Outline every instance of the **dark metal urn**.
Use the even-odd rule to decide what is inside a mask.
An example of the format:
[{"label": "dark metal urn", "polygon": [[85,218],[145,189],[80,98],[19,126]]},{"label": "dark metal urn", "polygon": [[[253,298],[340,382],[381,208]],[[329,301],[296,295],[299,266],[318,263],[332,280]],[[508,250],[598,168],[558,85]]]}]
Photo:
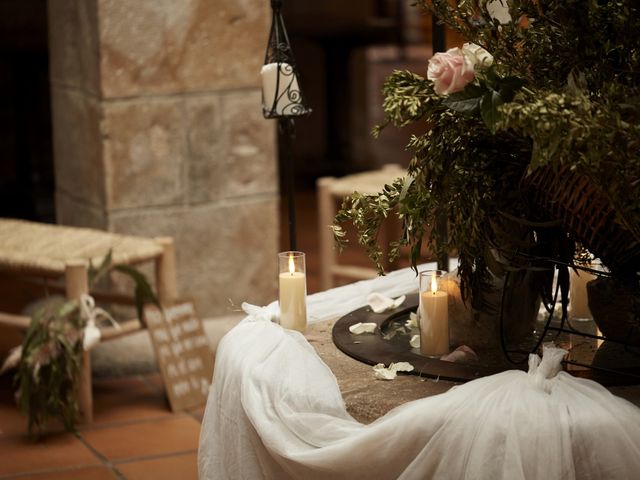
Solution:
[{"label": "dark metal urn", "polygon": [[590,309],[596,324],[607,339],[617,342],[640,346],[640,289],[636,282],[609,277],[601,277],[587,283],[588,300]]}]

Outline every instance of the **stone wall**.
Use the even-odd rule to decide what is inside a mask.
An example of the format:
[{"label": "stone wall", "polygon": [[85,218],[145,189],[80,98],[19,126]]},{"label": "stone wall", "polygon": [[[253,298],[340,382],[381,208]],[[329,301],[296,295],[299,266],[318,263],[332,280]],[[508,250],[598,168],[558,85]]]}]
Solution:
[{"label": "stone wall", "polygon": [[261,0],[49,0],[49,23],[57,218],[59,223],[95,227],[117,232],[149,236],[172,235],[177,241],[179,293],[195,299],[202,316],[228,312],[230,301],[263,304],[275,298],[275,257],[278,247],[278,199],[275,124],[262,118],[259,70],[263,60],[270,19],[269,3]]}]

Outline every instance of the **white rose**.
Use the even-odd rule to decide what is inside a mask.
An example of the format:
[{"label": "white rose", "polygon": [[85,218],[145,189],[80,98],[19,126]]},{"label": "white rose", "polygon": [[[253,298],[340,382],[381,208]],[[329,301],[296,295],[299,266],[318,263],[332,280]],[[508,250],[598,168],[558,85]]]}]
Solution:
[{"label": "white rose", "polygon": [[428,79],[434,83],[434,91],[439,95],[447,95],[462,91],[468,83],[472,82],[475,77],[474,67],[470,60],[464,54],[461,49],[456,47],[448,50],[447,52],[437,52],[429,61],[427,75]]},{"label": "white rose", "polygon": [[465,43],[462,48],[462,52],[465,56],[473,65],[475,70],[483,70],[488,68],[492,65],[494,60],[492,55],[485,49],[478,45],[473,43]]}]

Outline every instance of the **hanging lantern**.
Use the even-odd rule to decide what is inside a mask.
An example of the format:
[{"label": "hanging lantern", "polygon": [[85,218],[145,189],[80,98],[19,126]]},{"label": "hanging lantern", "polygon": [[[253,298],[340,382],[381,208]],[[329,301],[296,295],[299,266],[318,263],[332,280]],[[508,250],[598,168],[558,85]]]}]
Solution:
[{"label": "hanging lantern", "polygon": [[265,58],[264,64],[261,70],[262,84],[262,96],[263,114],[265,118],[282,118],[302,116],[312,112],[304,105],[304,98],[298,80],[299,76],[281,13],[282,0],[271,0],[272,13],[272,23]]}]

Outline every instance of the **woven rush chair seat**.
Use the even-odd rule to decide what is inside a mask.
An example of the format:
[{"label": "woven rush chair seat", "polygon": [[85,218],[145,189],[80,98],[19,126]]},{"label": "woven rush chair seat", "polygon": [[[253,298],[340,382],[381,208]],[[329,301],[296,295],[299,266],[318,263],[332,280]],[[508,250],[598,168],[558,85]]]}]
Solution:
[{"label": "woven rush chair seat", "polygon": [[[89,292],[88,277],[89,265],[99,266],[107,254],[111,251],[113,265],[132,265],[150,261],[154,263],[156,292],[161,305],[170,305],[177,298],[175,248],[172,237],[149,238],[117,234],[94,229],[45,224],[21,220],[0,218],[0,272],[12,277],[62,277],[64,284],[62,288],[68,299],[78,299],[84,294],[90,294],[98,300],[102,299],[114,303],[133,304],[133,299],[109,292]],[[93,418],[92,378],[89,351],[83,351],[78,396],[79,407],[85,423],[91,423]],[[119,327],[101,327],[101,341],[107,341],[146,328],[138,318],[118,323]],[[26,330],[31,322],[31,317],[0,312],[0,325]],[[56,285],[48,285],[52,290]]]},{"label": "woven rush chair seat", "polygon": [[341,199],[357,191],[363,194],[376,194],[380,192],[385,185],[393,182],[398,178],[406,176],[407,170],[396,164],[387,164],[378,170],[366,171],[337,178],[331,177],[323,177],[328,178],[331,185],[330,189],[332,195]]},{"label": "woven rush chair seat", "polygon": [[553,218],[559,220],[564,228],[607,266],[614,274],[634,278],[640,267],[640,226],[623,217],[608,200],[605,194],[597,190],[592,181],[586,176],[575,172],[565,165],[558,168],[549,165],[537,169],[523,179],[523,186],[530,191],[533,201]]},{"label": "woven rush chair seat", "polygon": [[97,267],[109,251],[112,250],[112,263],[119,265],[129,265],[151,260],[162,254],[162,246],[152,239],[141,237],[123,235],[91,229],[45,224],[13,219],[0,219],[0,270],[25,274],[53,276],[64,275],[67,262],[79,259],[90,261]]}]

